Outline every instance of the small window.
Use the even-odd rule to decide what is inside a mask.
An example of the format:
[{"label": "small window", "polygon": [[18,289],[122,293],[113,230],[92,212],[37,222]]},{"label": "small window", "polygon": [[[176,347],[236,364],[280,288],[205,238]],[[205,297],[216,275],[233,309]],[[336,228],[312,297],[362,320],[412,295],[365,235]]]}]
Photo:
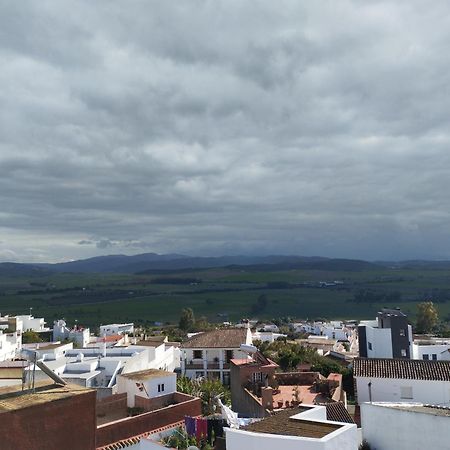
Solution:
[{"label": "small window", "polygon": [[165,386],[163,382],[161,385],[161,392],[164,392],[165,388]]},{"label": "small window", "polygon": [[225,354],[226,360],[227,361],[225,362],[230,363],[231,359],[233,359],[233,350],[226,350],[226,356]]},{"label": "small window", "polygon": [[253,382],[257,383],[258,382],[262,382],[263,376],[264,375],[260,372],[256,372],[252,374]]},{"label": "small window", "polygon": [[162,385],[158,384],[158,393],[161,392],[161,386]]},{"label": "small window", "polygon": [[194,350],[193,353],[193,358],[196,359],[201,359],[203,358],[203,354],[202,350]]},{"label": "small window", "polygon": [[404,386],[400,387],[400,395],[401,399],[413,399],[413,394],[412,387],[408,386]]},{"label": "small window", "polygon": [[429,360],[429,355],[427,354],[423,354],[423,360]]},{"label": "small window", "polygon": [[406,357],[407,355],[407,350],[405,349],[401,349],[401,355],[402,357]]},{"label": "small window", "polygon": [[406,336],[406,334],[405,329],[400,329],[400,336]]},{"label": "small window", "polygon": [[370,342],[368,342],[368,349],[371,350],[372,350],[372,343]]},{"label": "small window", "polygon": [[432,354],[432,360],[437,360],[437,354]]}]

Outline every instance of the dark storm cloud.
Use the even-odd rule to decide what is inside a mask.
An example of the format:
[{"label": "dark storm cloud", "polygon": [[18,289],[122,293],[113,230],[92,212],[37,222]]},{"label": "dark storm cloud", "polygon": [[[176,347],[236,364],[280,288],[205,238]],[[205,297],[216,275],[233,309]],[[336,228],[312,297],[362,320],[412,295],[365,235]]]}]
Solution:
[{"label": "dark storm cloud", "polygon": [[244,252],[316,254],[365,258],[450,257],[447,235],[450,212],[449,92],[450,84],[450,5],[440,0],[431,6],[418,1],[361,2],[233,1],[148,2],[63,2],[4,2],[0,7],[0,237],[0,260],[62,260],[104,253],[147,251],[207,254]]}]

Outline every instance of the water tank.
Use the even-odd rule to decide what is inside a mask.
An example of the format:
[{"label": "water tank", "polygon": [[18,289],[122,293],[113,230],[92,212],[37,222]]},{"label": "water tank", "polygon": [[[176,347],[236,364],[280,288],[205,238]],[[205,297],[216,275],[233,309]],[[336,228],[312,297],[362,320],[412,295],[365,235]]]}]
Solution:
[{"label": "water tank", "polygon": [[80,352],[80,353],[77,354],[77,362],[83,362],[84,358],[84,354]]}]

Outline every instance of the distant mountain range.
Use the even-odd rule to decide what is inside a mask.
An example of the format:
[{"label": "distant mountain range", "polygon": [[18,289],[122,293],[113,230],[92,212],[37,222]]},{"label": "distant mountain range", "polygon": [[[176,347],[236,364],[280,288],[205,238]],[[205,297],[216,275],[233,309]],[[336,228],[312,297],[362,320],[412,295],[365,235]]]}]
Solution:
[{"label": "distant mountain range", "polygon": [[62,263],[48,264],[0,263],[0,275],[9,276],[30,276],[64,272],[73,273],[137,273],[142,274],[193,270],[226,267],[245,267],[249,269],[265,271],[297,269],[338,271],[356,271],[380,269],[380,267],[393,268],[450,269],[450,261],[434,261],[416,260],[395,262],[387,261],[368,262],[360,260],[318,257],[309,257],[286,255],[250,256],[243,255],[212,257],[195,257],[178,254],[167,254],[146,253],[132,256],[122,255],[114,255],[102,256]]}]

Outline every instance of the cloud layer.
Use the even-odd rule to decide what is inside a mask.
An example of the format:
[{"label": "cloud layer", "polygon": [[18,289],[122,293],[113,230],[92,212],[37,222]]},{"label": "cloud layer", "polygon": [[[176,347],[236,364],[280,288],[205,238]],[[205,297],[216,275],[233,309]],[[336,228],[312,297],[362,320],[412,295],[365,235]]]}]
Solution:
[{"label": "cloud layer", "polygon": [[418,1],[267,1],[201,0],[170,2],[144,1],[31,1],[1,3],[0,13],[0,260],[57,261],[103,254],[148,251],[199,254],[250,253],[290,253],[375,259],[450,258],[448,234],[450,222],[450,119],[450,4],[437,0],[431,5]]}]

